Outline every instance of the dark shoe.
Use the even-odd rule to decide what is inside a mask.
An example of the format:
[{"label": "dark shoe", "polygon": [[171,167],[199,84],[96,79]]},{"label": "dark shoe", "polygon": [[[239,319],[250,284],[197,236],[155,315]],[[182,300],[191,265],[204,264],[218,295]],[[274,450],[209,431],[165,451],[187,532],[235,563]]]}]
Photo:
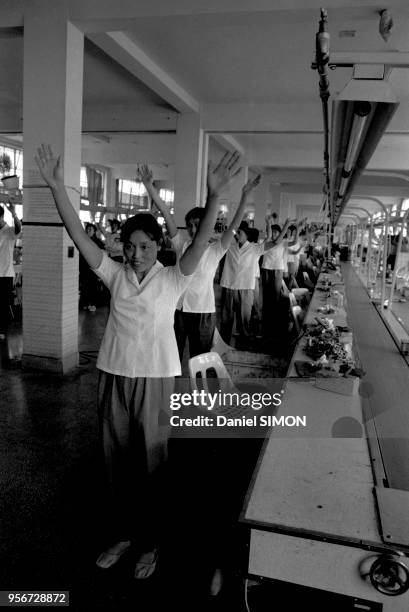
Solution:
[{"label": "dark shoe", "polygon": [[146,552],[141,555],[138,560],[135,567],[135,571],[134,575],[135,579],[147,579],[153,574],[155,570],[158,557],[158,550],[154,549],[153,551]]},{"label": "dark shoe", "polygon": [[106,551],[100,554],[96,562],[97,567],[101,569],[108,569],[117,563],[120,559],[129,549],[131,545],[131,541],[120,541],[115,544]]}]

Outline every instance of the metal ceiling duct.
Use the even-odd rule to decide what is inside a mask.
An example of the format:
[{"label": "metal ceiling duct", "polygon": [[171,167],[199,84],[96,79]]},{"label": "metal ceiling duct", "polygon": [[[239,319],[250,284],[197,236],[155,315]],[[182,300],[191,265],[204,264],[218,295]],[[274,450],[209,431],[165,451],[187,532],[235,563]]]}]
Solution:
[{"label": "metal ceiling duct", "polygon": [[394,93],[387,82],[381,79],[360,79],[352,78],[332,105],[331,148],[331,168],[330,211],[332,224],[335,226],[347,203],[352,194],[354,186],[367,165],[399,104]]}]

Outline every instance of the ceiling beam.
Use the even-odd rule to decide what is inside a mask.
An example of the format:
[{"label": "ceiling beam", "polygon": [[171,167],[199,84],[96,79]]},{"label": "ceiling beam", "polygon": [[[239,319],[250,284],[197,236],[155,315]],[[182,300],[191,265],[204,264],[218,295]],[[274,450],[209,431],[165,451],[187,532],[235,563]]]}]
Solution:
[{"label": "ceiling beam", "polygon": [[178,115],[175,111],[147,105],[138,106],[137,113],[134,105],[126,105],[116,104],[112,105],[98,104],[85,104],[83,114],[83,132],[176,132]]},{"label": "ceiling beam", "polygon": [[108,32],[106,33],[94,34],[88,35],[89,39],[117,62],[125,68],[133,75],[139,79],[153,91],[179,112],[199,112],[200,108],[199,102],[188,92],[182,87],[164,70],[156,63],[128,36],[122,32]]},{"label": "ceiling beam", "polygon": [[227,134],[213,134],[212,137],[219,144],[227,151],[233,152],[236,151],[241,155],[245,155],[245,150],[241,144],[232,136]]}]

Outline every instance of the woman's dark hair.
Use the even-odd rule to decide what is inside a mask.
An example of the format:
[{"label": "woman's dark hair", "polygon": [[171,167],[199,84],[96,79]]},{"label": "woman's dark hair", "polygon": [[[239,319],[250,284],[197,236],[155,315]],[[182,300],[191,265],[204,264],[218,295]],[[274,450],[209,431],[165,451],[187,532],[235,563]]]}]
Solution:
[{"label": "woman's dark hair", "polygon": [[191,219],[198,219],[199,221],[203,218],[205,210],[205,208],[203,207],[195,207],[189,211],[188,212],[185,217],[185,221],[186,225]]},{"label": "woman's dark hair", "polygon": [[153,240],[158,244],[160,243],[163,237],[162,229],[153,215],[149,213],[140,213],[127,219],[123,225],[121,231],[121,242],[125,244],[129,239],[131,234],[136,230],[140,230],[147,234],[151,240]]},{"label": "woman's dark hair", "polygon": [[109,219],[108,221],[111,227],[111,232],[113,229],[114,225],[116,225],[118,230],[121,226],[121,222],[117,219],[116,218],[112,219]]},{"label": "woman's dark hair", "polygon": [[274,225],[271,225],[271,231],[279,231],[277,232],[281,233],[281,229],[280,225],[276,224],[272,224]]},{"label": "woman's dark hair", "polygon": [[242,221],[239,226],[238,230],[240,230],[244,232],[247,236],[248,238],[249,236],[249,230],[251,229],[246,221]]},{"label": "woman's dark hair", "polygon": [[292,234],[295,230],[296,232],[297,227],[295,225],[290,225],[288,228],[288,232],[289,230]]},{"label": "woman's dark hair", "polygon": [[256,228],[249,228],[248,231],[247,235],[248,237],[248,241],[253,243],[257,243],[259,238],[259,230]]},{"label": "woman's dark hair", "polygon": [[86,222],[85,226],[85,230],[88,230],[88,228],[93,228],[96,234],[97,230],[97,229],[96,225],[90,222]]}]

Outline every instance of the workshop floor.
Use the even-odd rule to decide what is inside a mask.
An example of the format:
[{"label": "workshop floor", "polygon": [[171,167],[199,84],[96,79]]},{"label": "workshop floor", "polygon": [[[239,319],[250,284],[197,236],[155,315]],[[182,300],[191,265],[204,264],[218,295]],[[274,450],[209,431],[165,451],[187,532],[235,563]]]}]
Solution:
[{"label": "workshop floor", "polygon": [[[79,329],[81,365],[73,375],[64,378],[21,369],[21,328],[17,322],[11,326],[8,342],[0,341],[1,364],[0,369],[0,590],[70,591],[71,609],[141,610],[190,609],[244,609],[243,582],[238,573],[245,568],[245,534],[235,532],[232,554],[234,561],[224,560],[230,571],[223,592],[215,601],[208,596],[211,576],[215,566],[213,529],[220,510],[218,497],[204,496],[206,485],[203,481],[206,463],[177,440],[170,448],[169,507],[164,509],[163,526],[165,535],[157,573],[146,582],[133,580],[134,560],[130,553],[112,570],[104,572],[96,568],[94,561],[110,538],[104,515],[104,490],[103,471],[97,438],[96,395],[97,376],[95,359],[107,316],[107,308],[98,308],[96,313],[81,312]],[[244,465],[228,478],[245,488],[258,453],[254,446]],[[196,465],[192,465],[192,456],[196,457]]]},{"label": "workshop floor", "polygon": [[[148,581],[134,581],[134,559],[130,553],[114,568],[105,572],[96,568],[95,559],[109,540],[109,529],[105,516],[103,471],[97,437],[97,422],[95,402],[97,379],[95,360],[107,316],[107,308],[100,307],[95,313],[81,312],[79,324],[80,367],[71,376],[59,377],[21,369],[22,336],[18,321],[11,326],[8,342],[0,342],[0,590],[70,591],[70,609],[136,610],[231,610],[245,612],[245,574],[247,563],[247,531],[233,521],[225,531],[219,521],[227,495],[235,501],[230,508],[230,517],[238,513],[260,449],[260,441],[249,440],[244,453],[234,448],[217,467],[217,481],[228,484],[227,491],[214,486],[213,475],[208,471],[207,446],[183,445],[184,439],[171,443],[168,482],[168,507],[163,509],[163,538],[157,573]],[[251,581],[247,601],[252,612],[283,609],[269,590],[264,590]],[[221,594],[216,598],[209,597],[209,583],[221,549],[226,578]],[[303,609],[306,593],[296,594],[292,585],[283,586],[279,590],[291,609]],[[321,608],[317,601],[316,610],[326,610],[326,604]],[[275,599],[278,607],[268,607]]]}]

